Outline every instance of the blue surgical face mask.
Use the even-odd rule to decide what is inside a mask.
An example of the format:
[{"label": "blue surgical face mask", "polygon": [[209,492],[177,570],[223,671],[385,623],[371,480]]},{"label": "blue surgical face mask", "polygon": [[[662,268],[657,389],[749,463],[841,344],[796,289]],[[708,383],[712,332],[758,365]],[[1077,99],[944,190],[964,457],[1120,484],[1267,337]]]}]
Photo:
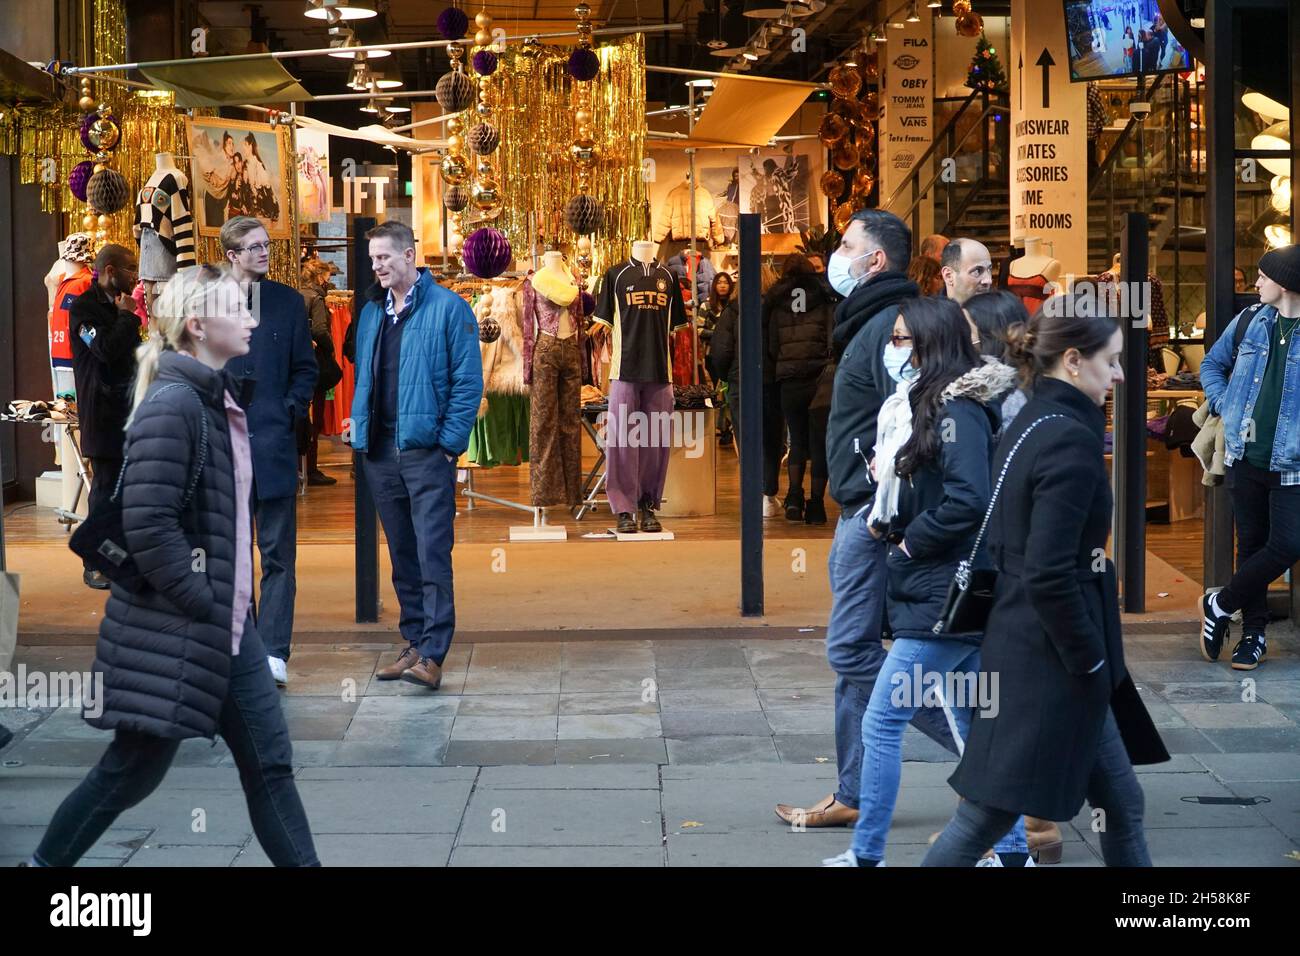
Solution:
[{"label": "blue surgical face mask", "polygon": [[838,294],[845,297],[849,296],[863,277],[851,275],[852,264],[858,260],[873,255],[876,249],[860,256],[851,258],[838,252],[832,253],[827,268],[827,280]]},{"label": "blue surgical face mask", "polygon": [[883,358],[885,366],[890,376],[895,382],[912,381],[919,375],[919,369],[911,364],[912,350],[910,346],[901,347],[888,342],[885,347]]}]

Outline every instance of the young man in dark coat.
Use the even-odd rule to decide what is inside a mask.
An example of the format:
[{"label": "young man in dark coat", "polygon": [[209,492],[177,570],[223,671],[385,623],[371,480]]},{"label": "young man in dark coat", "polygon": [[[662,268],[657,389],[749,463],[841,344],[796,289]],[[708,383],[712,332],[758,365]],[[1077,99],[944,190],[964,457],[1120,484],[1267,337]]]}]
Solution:
[{"label": "young man in dark coat", "polygon": [[[867,208],[855,214],[827,268],[827,280],[844,299],[836,308],[832,347],[838,358],[826,438],[830,493],[842,510],[829,557],[832,606],[827,631],[827,657],[837,676],[835,696],[835,728],[839,780],[836,792],[806,809],[779,804],[775,811],[781,819],[811,827],[850,826],[857,822],[862,755],[862,719],[886,654],[882,641],[885,614],[886,544],[866,523],[876,487],[868,466],[875,446],[879,409],[896,385],[885,365],[885,352],[902,300],[918,296],[920,290],[904,273],[913,253],[910,228],[892,213]],[[956,747],[941,710],[923,707],[912,719],[912,724],[956,754]]]},{"label": "young man in dark coat", "polygon": [[[104,245],[93,263],[97,279],[69,308],[70,342],[78,402],[78,413],[82,455],[91,461],[90,505],[112,494],[122,466],[125,424],[130,412],[130,391],[136,365],[135,351],[140,344],[140,319],[134,312],[131,294],[137,279],[138,262],[134,253],[121,245]],[[87,568],[82,575],[87,586],[106,591],[110,582],[100,573]]]},{"label": "young man in dark coat", "polygon": [[248,415],[255,477],[254,488],[256,535],[262,566],[257,622],[268,652],[268,664],[278,684],[286,684],[296,593],[296,504],[299,472],[295,423],[306,419],[318,376],[305,303],[298,290],[268,279],[270,240],[262,223],[253,217],[236,217],[226,222],[221,229],[221,243],[234,275],[247,291],[250,309],[258,320],[248,355],[230,362],[233,374],[256,382]]}]

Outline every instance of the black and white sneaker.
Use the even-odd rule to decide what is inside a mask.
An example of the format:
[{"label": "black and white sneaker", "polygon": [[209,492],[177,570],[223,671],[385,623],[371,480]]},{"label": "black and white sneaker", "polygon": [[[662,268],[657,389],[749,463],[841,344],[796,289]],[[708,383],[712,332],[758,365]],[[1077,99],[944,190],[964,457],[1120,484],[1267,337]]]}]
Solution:
[{"label": "black and white sneaker", "polygon": [[1242,670],[1253,670],[1266,659],[1266,642],[1263,633],[1246,633],[1237,644],[1233,651],[1231,665],[1233,669]]},{"label": "black and white sneaker", "polygon": [[1230,616],[1216,611],[1211,602],[1215,592],[1210,592],[1203,595],[1201,604],[1203,614],[1202,629],[1199,643],[1202,656],[1209,662],[1218,661],[1224,642],[1229,634]]}]

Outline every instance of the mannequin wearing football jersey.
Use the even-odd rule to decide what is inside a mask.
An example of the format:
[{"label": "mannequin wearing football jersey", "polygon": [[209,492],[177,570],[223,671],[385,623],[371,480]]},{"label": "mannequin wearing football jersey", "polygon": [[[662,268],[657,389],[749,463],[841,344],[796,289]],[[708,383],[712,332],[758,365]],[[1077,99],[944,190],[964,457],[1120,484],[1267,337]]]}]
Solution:
[{"label": "mannequin wearing football jersey", "polygon": [[530,435],[529,442],[531,503],[537,507],[564,505],[572,508],[581,502],[581,394],[582,380],[581,357],[582,348],[574,313],[580,311],[579,289],[560,251],[544,252],[544,266],[525,281],[523,289],[524,383],[530,387]]},{"label": "mannequin wearing football jersey", "polygon": [[606,433],[607,494],[621,533],[662,531],[654,511],[659,508],[668,467],[674,399],[669,346],[671,332],[688,324],[679,284],[673,274],[654,258],[657,246],[651,241],[635,241],[630,258],[609,267],[602,280],[593,321],[613,329],[614,346],[610,370],[609,409]]}]

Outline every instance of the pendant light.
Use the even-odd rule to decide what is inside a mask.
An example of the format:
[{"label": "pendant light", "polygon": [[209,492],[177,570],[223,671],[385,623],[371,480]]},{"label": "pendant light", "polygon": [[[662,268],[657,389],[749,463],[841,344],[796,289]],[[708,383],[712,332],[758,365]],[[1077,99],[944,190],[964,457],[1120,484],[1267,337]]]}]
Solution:
[{"label": "pendant light", "polygon": [[347,0],[309,0],[310,7],[305,12],[305,16],[312,19],[325,20],[332,22],[366,19],[377,16],[377,11],[360,2],[347,2]]},{"label": "pendant light", "polygon": [[[1291,125],[1289,121],[1281,121],[1270,125],[1252,139],[1251,150],[1274,150],[1289,153],[1291,149]],[[1275,175],[1290,175],[1290,157],[1285,154],[1276,158],[1257,158],[1259,165]]]},{"label": "pendant light", "polygon": [[905,22],[914,23],[920,22],[920,18],[917,0],[911,0],[909,7],[908,14]]}]

